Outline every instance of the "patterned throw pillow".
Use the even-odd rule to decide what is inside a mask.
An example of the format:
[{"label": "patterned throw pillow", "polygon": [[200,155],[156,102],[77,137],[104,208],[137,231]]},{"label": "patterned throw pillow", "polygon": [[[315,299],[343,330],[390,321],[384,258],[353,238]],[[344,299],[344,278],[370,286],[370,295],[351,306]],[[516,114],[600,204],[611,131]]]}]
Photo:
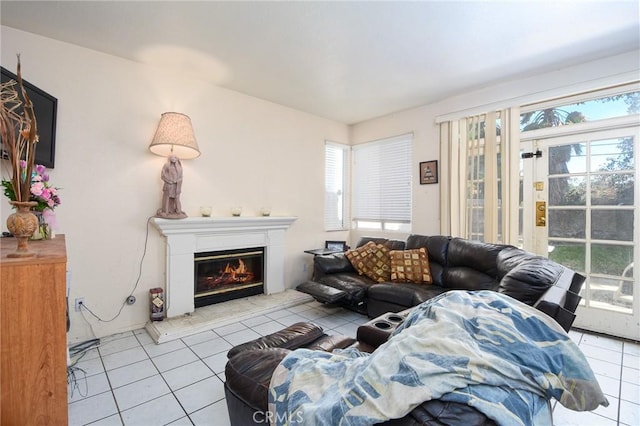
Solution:
[{"label": "patterned throw pillow", "polygon": [[364,274],[361,271],[360,266],[363,262],[364,257],[368,256],[368,254],[373,246],[374,248],[376,243],[370,242],[354,249],[346,250],[345,255],[350,262],[360,275]]},{"label": "patterned throw pillow", "polygon": [[391,273],[390,257],[389,256],[390,249],[382,244],[376,244],[376,246],[365,260],[365,269],[364,274],[376,282],[383,282],[390,281]]},{"label": "patterned throw pillow", "polygon": [[384,282],[390,280],[390,261],[389,254],[390,250],[382,244],[377,244],[371,241],[360,247],[347,251],[345,255],[360,275],[364,275],[377,282]]},{"label": "patterned throw pillow", "polygon": [[391,282],[409,282],[421,284],[423,283],[428,284],[432,283],[432,277],[431,277],[427,250],[423,248],[408,250],[393,250],[389,253],[391,264]]}]

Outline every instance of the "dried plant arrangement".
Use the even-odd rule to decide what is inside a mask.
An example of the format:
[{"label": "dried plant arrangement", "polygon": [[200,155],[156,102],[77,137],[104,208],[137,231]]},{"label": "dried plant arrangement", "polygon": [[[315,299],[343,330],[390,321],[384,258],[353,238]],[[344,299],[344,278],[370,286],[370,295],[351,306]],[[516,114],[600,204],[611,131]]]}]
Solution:
[{"label": "dried plant arrangement", "polygon": [[30,200],[31,179],[34,166],[36,146],[38,140],[37,123],[32,103],[24,87],[21,74],[20,56],[18,54],[17,73],[17,81],[13,80],[0,84],[0,133],[3,158],[9,158],[11,176],[9,180],[14,194],[7,194],[11,201],[25,202]]}]

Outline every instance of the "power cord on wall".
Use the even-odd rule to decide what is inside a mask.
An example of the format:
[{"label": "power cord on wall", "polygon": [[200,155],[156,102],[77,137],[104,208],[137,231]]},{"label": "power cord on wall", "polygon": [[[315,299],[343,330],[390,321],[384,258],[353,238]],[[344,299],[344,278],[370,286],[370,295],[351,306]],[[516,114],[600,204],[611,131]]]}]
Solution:
[{"label": "power cord on wall", "polygon": [[113,321],[119,317],[122,312],[124,308],[128,303],[129,299],[133,297],[133,295],[139,284],[141,278],[142,272],[142,268],[144,260],[146,255],[148,242],[149,232],[149,226],[151,219],[155,216],[151,216],[147,219],[146,226],[146,232],[143,253],[140,260],[139,267],[139,272],[133,288],[129,294],[125,299],[116,315],[112,318],[107,320],[103,319],[88,308],[86,304],[82,301],[78,303],[81,311],[85,310],[96,319],[101,322],[109,322]]}]

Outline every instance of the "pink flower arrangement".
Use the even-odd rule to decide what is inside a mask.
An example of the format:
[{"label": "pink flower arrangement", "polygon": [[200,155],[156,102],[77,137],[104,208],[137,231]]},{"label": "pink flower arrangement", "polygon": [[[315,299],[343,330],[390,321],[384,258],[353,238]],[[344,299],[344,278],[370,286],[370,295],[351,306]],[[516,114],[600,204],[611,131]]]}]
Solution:
[{"label": "pink flower arrangement", "polygon": [[38,202],[36,209],[43,212],[45,209],[49,209],[53,210],[56,206],[60,205],[61,201],[58,192],[58,188],[51,186],[49,182],[49,176],[46,172],[46,168],[41,165],[36,165],[32,177],[30,191],[31,196],[30,200]]},{"label": "pink flower arrangement", "polygon": [[[35,165],[31,178],[30,193],[29,201],[34,201],[38,204],[32,209],[41,212],[48,210],[52,210],[62,203],[58,194],[59,188],[51,186],[49,176],[46,172],[46,168],[42,165]],[[13,200],[15,195],[11,181],[3,179],[1,184],[4,188],[4,193],[8,198]],[[21,159],[20,166],[24,174],[25,173],[26,163]]]}]

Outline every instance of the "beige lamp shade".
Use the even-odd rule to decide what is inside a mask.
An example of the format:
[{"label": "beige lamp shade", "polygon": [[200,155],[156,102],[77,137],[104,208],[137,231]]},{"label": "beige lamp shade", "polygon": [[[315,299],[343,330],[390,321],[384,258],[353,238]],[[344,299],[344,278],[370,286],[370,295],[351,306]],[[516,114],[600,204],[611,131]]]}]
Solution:
[{"label": "beige lamp shade", "polygon": [[161,115],[161,119],[153,139],[149,147],[150,151],[154,154],[167,157],[171,155],[175,155],[180,159],[192,159],[197,157],[201,154],[195,137],[190,118],[186,115],[174,112],[166,112]]}]

